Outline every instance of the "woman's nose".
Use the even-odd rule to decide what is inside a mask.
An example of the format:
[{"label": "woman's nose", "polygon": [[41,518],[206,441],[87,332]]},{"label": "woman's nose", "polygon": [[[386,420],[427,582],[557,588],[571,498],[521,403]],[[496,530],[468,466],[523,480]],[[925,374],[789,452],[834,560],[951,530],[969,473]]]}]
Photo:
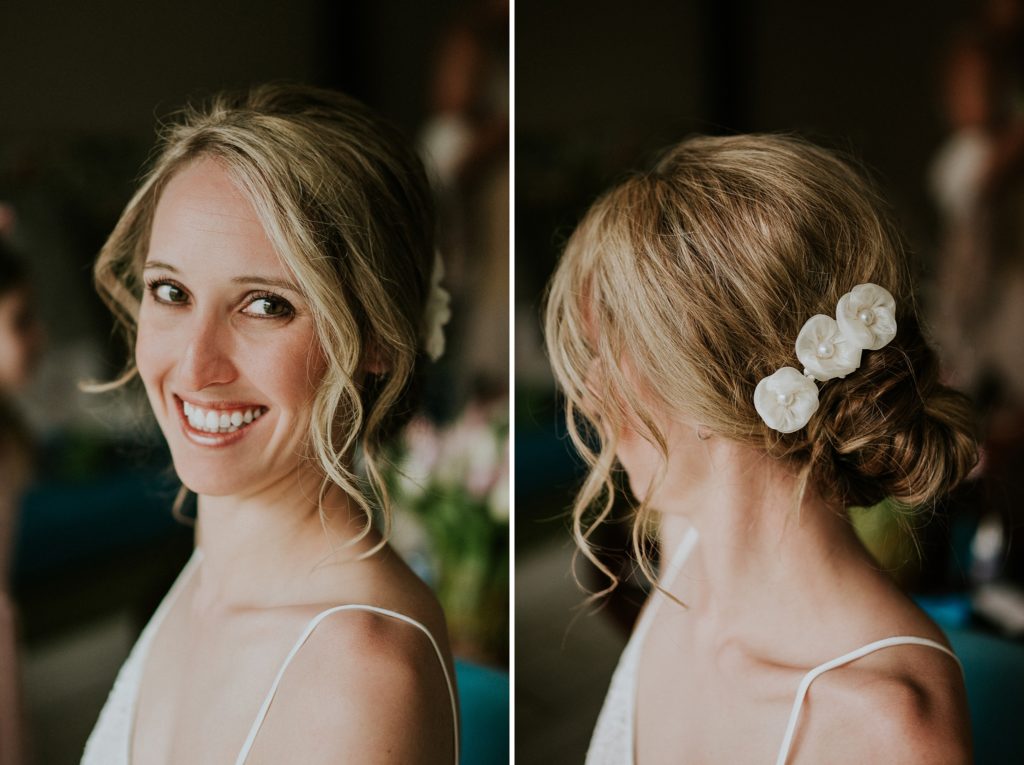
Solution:
[{"label": "woman's nose", "polygon": [[215,385],[233,382],[237,376],[237,371],[232,359],[232,347],[231,330],[224,318],[208,313],[204,315],[198,312],[187,319],[188,327],[185,345],[178,363],[178,375],[180,382],[191,390],[196,391]]}]

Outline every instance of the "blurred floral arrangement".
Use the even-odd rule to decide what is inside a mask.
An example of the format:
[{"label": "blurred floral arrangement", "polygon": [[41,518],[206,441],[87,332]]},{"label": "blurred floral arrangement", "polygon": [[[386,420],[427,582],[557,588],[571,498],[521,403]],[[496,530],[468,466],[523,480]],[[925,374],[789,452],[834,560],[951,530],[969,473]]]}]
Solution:
[{"label": "blurred floral arrangement", "polygon": [[422,417],[413,420],[401,435],[386,478],[394,500],[395,517],[393,545],[434,588],[446,613],[454,651],[460,655],[503,665],[508,662],[509,517],[510,497],[507,399],[486,403],[473,402],[451,423],[439,426]]}]

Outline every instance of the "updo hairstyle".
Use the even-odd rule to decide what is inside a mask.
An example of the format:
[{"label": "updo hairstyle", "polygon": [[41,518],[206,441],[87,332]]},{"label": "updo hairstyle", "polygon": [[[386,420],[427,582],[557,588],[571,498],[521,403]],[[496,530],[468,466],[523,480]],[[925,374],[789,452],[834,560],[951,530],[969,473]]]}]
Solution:
[{"label": "updo hairstyle", "polygon": [[[588,537],[612,510],[617,435],[626,427],[636,428],[667,457],[667,445],[660,421],[682,411],[718,436],[748,445],[790,465],[799,477],[797,508],[808,486],[838,508],[875,505],[886,497],[907,508],[928,507],[964,478],[978,459],[969,401],[940,382],[938,360],[922,333],[907,251],[879,196],[859,174],[833,154],[797,138],[772,135],[692,138],[669,150],[651,171],[633,175],[598,199],[572,234],[548,291],[545,332],[552,366],[563,391],[570,436],[591,467],[573,508],[573,531],[582,552],[616,583],[588,546]],[[866,281],[885,287],[895,298],[898,334],[884,349],[865,352],[855,373],[819,384],[820,406],[806,427],[786,436],[768,427],[754,409],[753,394],[758,381],[784,366],[798,366],[794,345],[803,324],[815,314],[834,315],[840,296]],[[647,497],[641,497],[633,534],[634,552],[644,562]]]}]

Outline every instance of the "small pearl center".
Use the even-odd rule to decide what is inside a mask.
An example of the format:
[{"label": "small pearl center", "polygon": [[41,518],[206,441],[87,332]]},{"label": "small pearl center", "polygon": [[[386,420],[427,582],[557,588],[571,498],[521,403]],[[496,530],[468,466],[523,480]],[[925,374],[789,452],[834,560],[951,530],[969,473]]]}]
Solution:
[{"label": "small pearl center", "polygon": [[793,398],[793,394],[780,392],[781,393],[777,393],[777,400],[780,405],[784,406],[788,406],[792,404]]},{"label": "small pearl center", "polygon": [[820,358],[830,358],[834,352],[834,346],[832,343],[822,342],[817,346],[816,355]]},{"label": "small pearl center", "polygon": [[858,317],[863,324],[870,326],[874,322],[875,318],[874,312],[869,309],[863,309],[859,312]]}]

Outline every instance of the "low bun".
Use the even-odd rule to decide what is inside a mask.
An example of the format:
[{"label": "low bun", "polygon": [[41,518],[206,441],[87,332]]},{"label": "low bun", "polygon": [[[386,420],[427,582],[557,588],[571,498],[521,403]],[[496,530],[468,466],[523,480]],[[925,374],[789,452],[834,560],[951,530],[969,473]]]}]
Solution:
[{"label": "low bun", "polygon": [[888,497],[907,507],[927,506],[948,493],[965,478],[978,460],[971,405],[966,396],[940,383],[938,358],[923,338],[915,321],[909,315],[901,322],[898,338],[884,349],[865,352],[861,367],[845,379],[829,381],[822,386],[820,407],[808,428],[810,481],[823,493],[846,506],[871,506]]}]

